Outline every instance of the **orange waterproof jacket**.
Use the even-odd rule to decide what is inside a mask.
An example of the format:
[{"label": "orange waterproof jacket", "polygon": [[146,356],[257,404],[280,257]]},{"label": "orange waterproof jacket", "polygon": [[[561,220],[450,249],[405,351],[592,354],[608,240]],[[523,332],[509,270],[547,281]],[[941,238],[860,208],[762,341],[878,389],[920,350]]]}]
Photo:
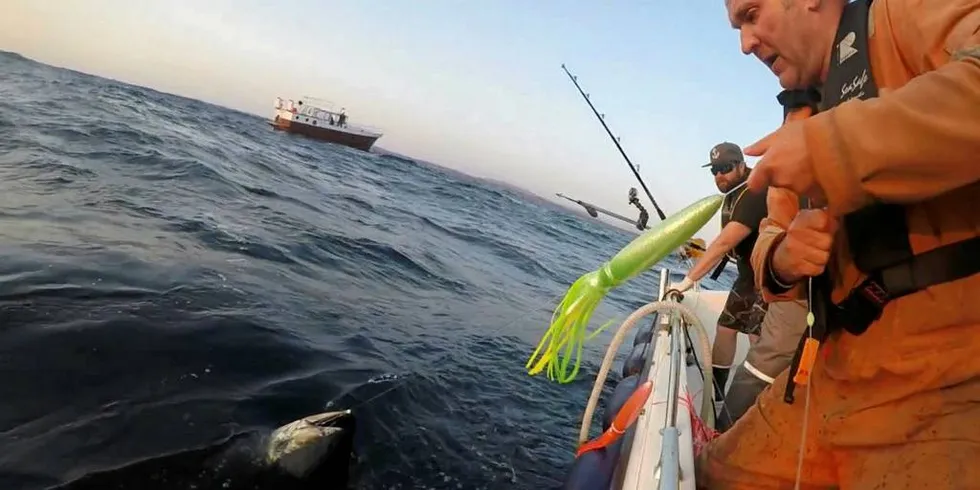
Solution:
[{"label": "orange waterproof jacket", "polygon": [[[827,208],[834,217],[847,214],[876,201],[906,204],[911,250],[917,254],[980,234],[980,0],[875,0],[869,21],[869,52],[872,76],[879,87],[879,97],[863,101],[853,100],[804,120],[804,131],[814,173],[827,198]],[[959,379],[980,371],[980,299],[980,273],[964,279],[945,283],[893,300],[862,337],[842,336],[839,345],[857,347],[861,352],[839,358],[849,376],[870,377],[877,371],[906,372],[930,361],[938,349],[950,361],[951,371],[944,373]],[[766,261],[775,239],[788,226],[798,211],[798,197],[788,190],[771,188],[767,196],[769,215],[762,223],[752,257],[756,282],[767,302],[804,298],[802,283],[782,295],[765,289]],[[864,278],[851,259],[842,225],[829,266],[833,283],[832,301],[839,302]],[[807,108],[786,120],[809,116]],[[959,367],[951,364],[972,357]]]}]

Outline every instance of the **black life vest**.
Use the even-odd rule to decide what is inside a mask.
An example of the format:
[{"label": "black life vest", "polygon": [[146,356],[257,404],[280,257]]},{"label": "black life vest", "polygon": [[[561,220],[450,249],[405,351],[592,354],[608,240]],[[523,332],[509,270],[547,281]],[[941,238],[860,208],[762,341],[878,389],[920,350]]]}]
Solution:
[{"label": "black life vest", "polygon": [[[748,186],[743,186],[742,188],[734,192],[725,195],[721,210],[721,227],[724,228],[727,224],[731,222],[731,217],[742,198],[748,190]],[[728,261],[736,262],[741,258],[737,250],[740,247],[736,246],[726,254]],[[745,241],[754,240],[755,232],[746,238]]]},{"label": "black life vest", "polygon": [[[732,193],[726,194],[722,204],[721,217],[721,227],[723,228],[731,221],[731,217],[736,207],[747,190],[748,186],[743,186],[742,188]],[[718,264],[710,275],[711,279],[717,281],[729,261],[735,263],[737,267],[744,267],[744,260],[740,266],[738,250],[739,246],[737,245],[733,249],[723,256]],[[755,241],[758,237],[758,231],[754,229],[751,234],[742,241],[748,241],[754,244]],[[740,269],[739,274],[743,273]]]},{"label": "black life vest", "polygon": [[[964,278],[980,272],[980,238],[974,238],[946,245],[921,254],[914,254],[911,247],[905,205],[877,203],[843,216],[843,224],[851,254],[857,269],[869,277],[844,300],[835,306],[831,319],[852,334],[860,335],[879,317],[882,309],[891,300],[926,289],[927,287]],[[878,88],[871,72],[868,37],[870,12],[872,0],[858,0],[846,6],[836,34],[829,72],[821,91],[820,110],[827,110],[851,99],[866,100],[878,96]]]},{"label": "black life vest", "polygon": [[[980,236],[939,247],[928,252],[915,255],[911,247],[905,206],[878,202],[846,215],[841,219],[855,267],[867,277],[838,304],[831,303],[832,282],[827,272],[813,279],[810,307],[814,314],[813,337],[822,342],[832,330],[842,329],[853,335],[861,335],[879,318],[884,307],[892,300],[923,290],[928,287],[964,278],[980,272]],[[818,98],[814,88],[785,96],[784,115],[805,103],[812,108],[816,98],[820,99],[814,112],[828,110],[852,99],[867,100],[878,96],[878,89],[871,71],[868,40],[871,0],[856,0],[845,7],[836,33],[829,71]],[[785,399],[790,404],[793,399],[793,376],[789,376]],[[796,374],[805,334],[791,366],[791,374]]]}]

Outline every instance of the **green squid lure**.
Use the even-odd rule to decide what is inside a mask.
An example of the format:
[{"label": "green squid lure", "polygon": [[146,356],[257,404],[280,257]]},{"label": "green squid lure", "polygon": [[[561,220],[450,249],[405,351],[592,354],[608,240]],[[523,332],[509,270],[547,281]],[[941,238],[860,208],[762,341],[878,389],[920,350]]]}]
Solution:
[{"label": "green squid lure", "polygon": [[[714,195],[702,199],[675,213],[635,239],[599,268],[582,276],[572,284],[562,301],[555,310],[549,328],[526,364],[529,375],[533,376],[547,369],[548,378],[563,384],[573,381],[579,370],[584,342],[591,339],[613,322],[608,322],[591,332],[587,331],[588,322],[597,306],[609,291],[651,268],[672,252],[685,245],[714,215],[722,205],[724,195]],[[574,366],[569,374],[568,367],[573,354],[575,358]]]}]

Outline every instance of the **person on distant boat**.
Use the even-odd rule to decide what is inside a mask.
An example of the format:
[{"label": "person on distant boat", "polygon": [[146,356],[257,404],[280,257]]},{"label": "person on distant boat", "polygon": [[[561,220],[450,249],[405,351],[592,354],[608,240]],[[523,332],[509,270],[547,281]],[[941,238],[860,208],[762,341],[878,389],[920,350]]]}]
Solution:
[{"label": "person on distant boat", "polygon": [[631,187],[629,191],[629,204],[636,206],[640,212],[639,218],[636,223],[636,227],[641,231],[647,230],[646,229],[649,217],[649,214],[639,201],[636,188]]},{"label": "person on distant boat", "polygon": [[[752,255],[756,284],[770,303],[809,298],[814,322],[800,344],[799,357],[731,429],[709,443],[696,459],[697,488],[722,489],[829,488],[890,488],[947,489],[975,487],[980,480],[980,307],[980,31],[980,0],[725,0],[728,14],[745,54],[753,54],[773,71],[785,89],[820,91],[818,113],[786,123],[745,150],[747,154],[761,157],[747,184],[753,189],[768,189],[768,220],[784,231],[760,236]],[[808,206],[798,210],[801,196]]]},{"label": "person on distant boat", "polygon": [[[752,192],[746,186],[726,195],[722,208],[722,230],[679,284],[670,284],[669,289],[683,293],[710,272],[726,255],[737,264],[738,274],[719,319],[712,352],[712,371],[715,387],[715,399],[721,401],[724,397],[724,390],[735,354],[738,332],[748,335],[753,344],[758,337],[767,307],[753,284],[753,273],[749,258],[757,236],[760,222],[767,214],[765,192]],[[710,162],[702,167],[709,167],[719,191],[727,193],[747,181],[751,172],[745,161],[741,148],[734,143],[724,142],[713,147],[710,152]]]},{"label": "person on distant boat", "polygon": [[346,123],[347,116],[345,112],[345,109],[342,108],[341,112],[338,117],[338,121],[337,125],[343,127],[347,124]]}]

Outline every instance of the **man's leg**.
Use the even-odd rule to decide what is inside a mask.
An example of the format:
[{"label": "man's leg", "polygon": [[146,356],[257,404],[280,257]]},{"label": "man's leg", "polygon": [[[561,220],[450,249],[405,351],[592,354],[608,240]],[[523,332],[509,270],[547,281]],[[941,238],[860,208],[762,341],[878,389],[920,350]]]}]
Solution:
[{"label": "man's leg", "polygon": [[769,306],[762,322],[759,340],[751,345],[746,359],[737,369],[730,388],[725,395],[723,409],[719,415],[716,429],[723,432],[732,426],[748,409],[763,390],[784,370],[788,368],[806,327],[805,321],[807,312],[805,302],[799,301],[776,302]]},{"label": "man's leg", "polygon": [[[842,488],[901,488],[957,490],[980,487],[980,376],[964,380],[944,380],[935,384],[935,378],[904,372],[879,375],[863,390],[847,390],[837,410],[842,416],[830,418],[828,441],[839,464],[838,471]],[[934,385],[928,390],[897,398],[888,390],[887,385],[913,387],[925,380]],[[925,369],[940,371],[949,370],[943,361],[936,361]],[[960,363],[977,365],[976,360]]]},{"label": "man's leg", "polygon": [[737,345],[737,339],[738,331],[720,324],[717,327],[712,352],[712,370],[716,400],[720,400],[724,399],[725,388]]},{"label": "man's leg", "polygon": [[761,330],[761,323],[766,312],[765,304],[755,290],[753,282],[739,279],[729,293],[725,306],[719,317],[712,353],[712,367],[716,400],[723,400],[729,372],[733,363],[737,345],[737,336],[739,332],[748,335],[754,344]]},{"label": "man's leg", "polygon": [[738,419],[742,417],[755,402],[758,396],[768,387],[769,383],[748,371],[743,363],[737,368],[733,377],[731,386],[725,395],[723,404],[717,419],[716,430],[723,433],[729,429]]},{"label": "man's leg", "polygon": [[[954,490],[980,487],[980,385],[980,378],[963,384],[913,396],[908,399],[873,410],[874,415],[884,416],[872,421],[870,415],[861,414],[845,423],[840,433],[831,440],[841,442],[834,448],[841,465],[839,469],[842,488],[901,488]],[[895,444],[880,441],[882,432],[906,438]],[[862,441],[875,441],[871,445]]]},{"label": "man's leg", "polygon": [[[696,459],[696,488],[717,490],[764,489],[792,489],[796,478],[797,460],[802,442],[805,399],[798,388],[796,402],[791,405],[783,402],[783,391],[780,387],[785,386],[788,369],[773,382],[774,387],[763,392],[740,420],[727,431],[709,443]],[[824,413],[821,400],[834,391],[832,382],[820,368],[811,380],[809,413],[800,488],[806,490],[823,490],[838,488],[834,459],[822,441]]]}]

